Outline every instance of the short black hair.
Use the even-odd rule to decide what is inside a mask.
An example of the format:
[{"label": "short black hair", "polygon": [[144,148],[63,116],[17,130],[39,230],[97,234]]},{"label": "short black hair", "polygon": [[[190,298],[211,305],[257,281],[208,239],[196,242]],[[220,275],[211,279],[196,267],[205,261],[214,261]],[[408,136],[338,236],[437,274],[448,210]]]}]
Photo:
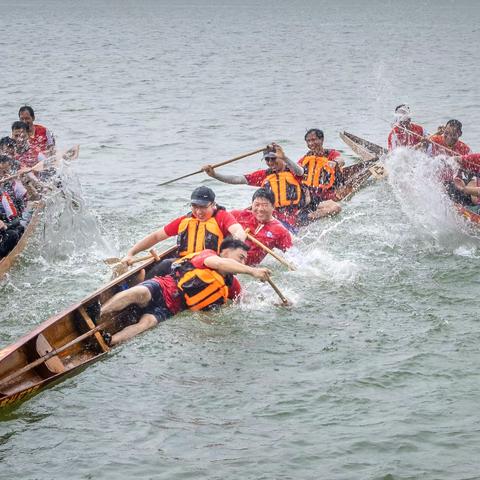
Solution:
[{"label": "short black hair", "polygon": [[0,164],[11,163],[13,163],[13,159],[7,155],[0,155]]},{"label": "short black hair", "polygon": [[407,108],[409,107],[405,104],[401,104],[399,105],[395,108],[395,112],[397,112],[400,108],[404,107],[408,107]]},{"label": "short black hair", "polygon": [[27,105],[23,105],[25,106],[20,107],[18,114],[18,117],[24,111],[28,111],[33,120],[34,118],[35,120],[35,116],[34,111],[32,107]]},{"label": "short black hair", "polygon": [[242,241],[238,239],[236,239],[230,236],[227,236],[222,242],[220,246],[220,252],[221,252],[226,249],[236,249],[240,248],[247,252],[248,252],[250,248],[247,244]]},{"label": "short black hair", "polygon": [[454,119],[450,119],[452,120],[447,121],[446,126],[450,126],[456,129],[461,133],[462,133],[462,123],[458,120]]},{"label": "short black hair", "polygon": [[13,139],[7,136],[0,138],[0,147],[5,146],[15,147],[16,143]]},{"label": "short black hair", "polygon": [[275,198],[273,193],[271,190],[264,188],[258,188],[254,193],[252,197],[252,203],[255,199],[260,198],[262,198],[268,200],[273,206],[275,203]]},{"label": "short black hair", "polygon": [[12,131],[15,130],[21,129],[27,131],[28,131],[28,126],[25,122],[21,121],[14,121],[11,127]]},{"label": "short black hair", "polygon": [[312,128],[307,131],[304,137],[305,141],[307,140],[307,136],[312,133],[315,133],[318,139],[324,139],[324,133],[322,130],[314,128]]}]

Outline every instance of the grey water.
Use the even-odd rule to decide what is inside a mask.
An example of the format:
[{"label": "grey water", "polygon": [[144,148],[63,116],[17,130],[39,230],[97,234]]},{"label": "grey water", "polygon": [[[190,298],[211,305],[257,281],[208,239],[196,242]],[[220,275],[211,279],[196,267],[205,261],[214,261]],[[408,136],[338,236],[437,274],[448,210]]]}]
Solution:
[{"label": "grey water", "polygon": [[[0,478],[145,479],[479,479],[480,420],[479,415],[479,238],[450,215],[429,175],[427,158],[401,152],[389,159],[390,177],[358,192],[339,215],[302,230],[288,258],[300,267],[291,273],[269,260],[276,281],[295,305],[289,310],[278,308],[268,287],[245,278],[246,302],[208,317],[185,313],[116,349],[107,359],[0,416]],[[110,272],[101,259],[122,254],[138,239],[188,210],[189,193],[201,183],[213,187],[219,203],[235,209],[248,205],[253,188],[224,185],[201,174],[161,188],[160,182],[277,141],[291,158],[299,158],[306,150],[302,135],[310,127],[324,128],[327,147],[340,149],[349,163],[355,159],[337,136],[344,129],[385,146],[394,107],[408,102],[415,120],[431,132],[452,117],[463,121],[463,139],[475,152],[480,150],[480,69],[478,59],[480,4],[474,1],[318,1],[84,0],[0,0],[0,115],[2,136],[7,134],[21,104],[33,105],[38,121],[54,131],[61,148],[80,143],[80,157],[64,172],[73,193],[82,198],[80,210],[69,211],[65,198],[53,203],[30,247],[0,286],[0,347],[8,345],[41,322],[109,281]],[[246,173],[263,167],[258,156],[224,167],[225,173]]]}]

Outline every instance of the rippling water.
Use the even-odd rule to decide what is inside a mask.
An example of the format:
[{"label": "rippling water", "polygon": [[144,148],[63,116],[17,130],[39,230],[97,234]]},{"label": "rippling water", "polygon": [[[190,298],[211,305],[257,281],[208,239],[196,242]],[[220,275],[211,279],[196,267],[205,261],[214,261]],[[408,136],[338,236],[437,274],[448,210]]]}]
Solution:
[{"label": "rippling water", "polygon": [[[303,268],[287,273],[271,261],[277,282],[296,305],[287,311],[273,306],[274,296],[267,287],[245,280],[250,299],[240,308],[230,307],[208,319],[185,313],[125,345],[82,374],[42,393],[13,411],[0,416],[0,478],[70,478],[349,479],[474,479],[478,475],[479,418],[478,237],[454,219],[430,174],[428,158],[400,151],[387,161],[390,177],[355,195],[338,218],[323,221],[302,231],[289,257]],[[51,315],[105,283],[110,275],[101,258],[121,254],[139,238],[186,210],[190,191],[200,183],[214,187],[220,204],[238,208],[248,204],[252,188],[227,186],[200,175],[162,188],[160,182],[277,140],[293,159],[304,153],[303,135],[312,125],[325,129],[326,145],[346,150],[337,136],[343,128],[385,145],[393,107],[407,101],[416,119],[431,131],[453,116],[464,122],[464,140],[477,152],[480,147],[480,113],[478,48],[480,7],[474,1],[317,1],[242,1],[41,1],[24,1],[2,2],[1,116],[5,135],[21,103],[32,103],[39,121],[54,130],[61,145],[81,144],[80,159],[63,173],[69,192],[83,199],[79,210],[71,210],[68,198],[52,203],[45,216],[48,221],[20,263],[0,285],[0,345],[7,345]],[[241,173],[260,168],[260,158],[253,157],[224,168],[226,173]]]}]

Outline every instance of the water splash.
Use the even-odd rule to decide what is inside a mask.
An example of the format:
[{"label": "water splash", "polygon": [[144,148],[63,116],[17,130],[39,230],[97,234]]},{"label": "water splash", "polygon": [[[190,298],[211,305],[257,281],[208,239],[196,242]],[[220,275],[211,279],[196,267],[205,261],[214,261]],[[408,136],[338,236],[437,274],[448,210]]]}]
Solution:
[{"label": "water splash", "polygon": [[385,163],[388,173],[388,183],[394,196],[398,202],[398,206],[407,217],[409,221],[414,227],[417,235],[428,241],[433,241],[435,245],[454,250],[466,244],[466,248],[474,244],[474,238],[480,238],[479,231],[458,215],[439,178],[441,170],[447,165],[454,169],[458,168],[452,159],[440,157],[432,158],[420,152],[404,148],[398,148],[386,158]]},{"label": "water splash", "polygon": [[64,162],[59,169],[56,178],[51,180],[53,185],[51,193],[45,198],[45,207],[42,230],[40,250],[43,258],[47,263],[53,260],[61,259],[65,260],[89,252],[97,252],[103,255],[111,250],[103,237],[98,220],[94,214],[86,206],[81,186],[69,163]]}]

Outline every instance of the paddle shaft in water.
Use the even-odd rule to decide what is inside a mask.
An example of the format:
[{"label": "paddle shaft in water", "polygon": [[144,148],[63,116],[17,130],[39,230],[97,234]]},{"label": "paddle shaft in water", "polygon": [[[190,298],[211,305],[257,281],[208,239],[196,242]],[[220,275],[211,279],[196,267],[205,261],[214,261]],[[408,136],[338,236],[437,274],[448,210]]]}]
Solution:
[{"label": "paddle shaft in water", "polygon": [[268,276],[267,281],[279,297],[281,300],[283,305],[285,306],[289,306],[291,304],[290,303],[273,281]]},{"label": "paddle shaft in water", "polygon": [[[264,150],[264,147],[247,153],[219,163],[212,165],[212,168],[216,169],[215,168],[226,165],[261,152]],[[159,184],[156,186],[163,186],[185,178],[199,174],[203,172],[203,168],[199,170],[182,176]]]}]

